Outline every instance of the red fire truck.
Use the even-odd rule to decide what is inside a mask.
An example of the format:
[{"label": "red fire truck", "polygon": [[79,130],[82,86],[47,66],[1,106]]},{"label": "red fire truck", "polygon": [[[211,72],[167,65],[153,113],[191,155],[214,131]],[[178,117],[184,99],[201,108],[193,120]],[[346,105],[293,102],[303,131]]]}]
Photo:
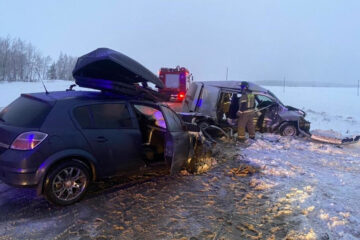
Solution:
[{"label": "red fire truck", "polygon": [[168,100],[173,101],[183,101],[187,90],[189,87],[193,79],[192,74],[190,74],[188,70],[184,67],[180,67],[178,66],[175,68],[161,68],[159,72],[159,76],[160,80],[162,80],[165,86],[164,88],[159,91],[161,93],[167,96],[168,96]]}]

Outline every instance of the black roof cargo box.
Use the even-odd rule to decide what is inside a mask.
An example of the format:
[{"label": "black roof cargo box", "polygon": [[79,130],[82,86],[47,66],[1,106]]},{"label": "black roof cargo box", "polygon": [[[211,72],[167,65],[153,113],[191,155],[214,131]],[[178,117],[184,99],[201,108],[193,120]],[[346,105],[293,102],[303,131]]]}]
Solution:
[{"label": "black roof cargo box", "polygon": [[118,88],[122,86],[136,85],[136,83],[153,83],[156,87],[161,88],[164,86],[161,80],[154,74],[138,62],[119,52],[106,48],[99,48],[89,53],[84,55],[78,59],[73,72],[73,76],[75,79],[76,84],[82,87],[104,90],[114,90],[113,87]]}]

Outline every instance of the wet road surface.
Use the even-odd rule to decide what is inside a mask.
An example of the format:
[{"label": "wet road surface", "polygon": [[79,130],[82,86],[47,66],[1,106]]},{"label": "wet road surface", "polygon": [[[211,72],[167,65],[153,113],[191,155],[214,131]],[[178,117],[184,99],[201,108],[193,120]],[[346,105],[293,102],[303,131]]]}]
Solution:
[{"label": "wet road surface", "polygon": [[321,144],[311,143],[301,140],[269,135],[269,138],[260,138],[249,147],[234,144],[220,145],[214,157],[217,163],[206,173],[195,175],[184,172],[176,176],[168,176],[168,169],[160,168],[146,172],[143,176],[136,176],[97,183],[93,185],[86,197],[80,202],[68,207],[57,207],[49,204],[41,197],[36,196],[35,191],[30,189],[15,189],[0,183],[0,239],[200,239],[360,239],[359,223],[360,213],[357,207],[358,182],[350,179],[357,179],[359,170],[358,153],[351,149],[343,149]]}]

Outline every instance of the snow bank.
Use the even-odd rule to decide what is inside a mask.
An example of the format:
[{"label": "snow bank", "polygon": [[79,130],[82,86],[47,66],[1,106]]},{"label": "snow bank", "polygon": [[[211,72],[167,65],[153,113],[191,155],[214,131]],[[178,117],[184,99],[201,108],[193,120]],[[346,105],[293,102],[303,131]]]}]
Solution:
[{"label": "snow bank", "polygon": [[[6,106],[18,97],[22,93],[27,93],[42,92],[45,90],[44,89],[41,82],[11,82],[13,83],[5,82],[0,82],[0,107],[4,107]],[[48,80],[44,82],[49,92],[50,91],[56,91],[63,90],[67,89],[70,85],[74,83],[73,81],[53,80]]]},{"label": "snow bank", "polygon": [[311,123],[311,129],[329,130],[331,129],[346,135],[355,135],[360,134],[360,96],[357,96],[357,92],[356,88],[307,87],[286,87],[284,92],[282,87],[272,86],[268,86],[267,88],[273,92],[285,105],[289,105],[304,110],[307,114],[307,118]]},{"label": "snow bank", "polygon": [[312,110],[321,113],[326,113],[330,115],[337,116],[341,116],[345,118],[350,117],[354,117],[360,120],[360,110],[359,112],[360,103],[359,102],[360,98],[357,94],[356,88],[338,88],[316,87],[286,87],[284,92],[282,87],[268,86],[270,87],[266,87],[273,92],[284,104],[300,108],[306,110]]},{"label": "snow bank", "polygon": [[[9,104],[23,93],[27,93],[44,92],[44,88],[41,82],[14,82],[10,83],[8,82],[0,82],[0,109],[7,106]],[[49,92],[54,91],[59,91],[66,90],[72,84],[74,84],[74,81],[56,80],[45,80],[44,83],[46,87]],[[84,88],[76,87],[75,90],[85,90]],[[90,89],[85,89],[88,90]]]}]

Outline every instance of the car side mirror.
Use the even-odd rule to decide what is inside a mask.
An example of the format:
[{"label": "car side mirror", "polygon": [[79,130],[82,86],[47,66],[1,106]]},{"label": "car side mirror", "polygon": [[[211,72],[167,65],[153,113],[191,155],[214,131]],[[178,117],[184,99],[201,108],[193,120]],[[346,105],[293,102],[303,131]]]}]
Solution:
[{"label": "car side mirror", "polygon": [[196,132],[200,132],[200,128],[197,124],[189,123],[184,123],[184,130],[187,131]]}]

